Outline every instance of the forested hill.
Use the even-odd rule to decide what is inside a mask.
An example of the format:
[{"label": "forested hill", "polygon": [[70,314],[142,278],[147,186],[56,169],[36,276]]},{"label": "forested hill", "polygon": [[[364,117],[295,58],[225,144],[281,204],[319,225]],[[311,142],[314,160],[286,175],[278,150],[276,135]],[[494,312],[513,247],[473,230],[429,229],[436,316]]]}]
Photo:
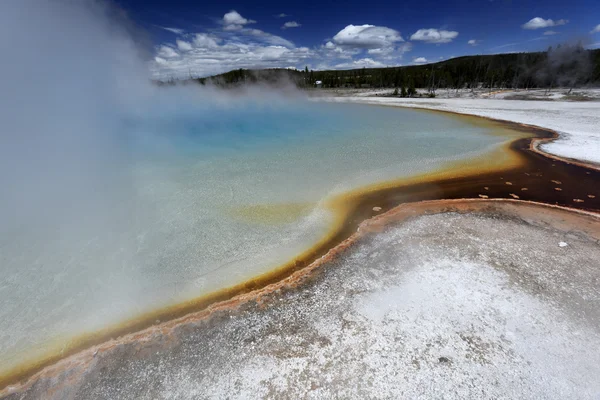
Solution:
[{"label": "forested hill", "polygon": [[400,67],[376,68],[366,68],[350,70],[304,71],[281,69],[247,70],[241,69],[206,78],[191,79],[201,84],[212,84],[223,87],[232,87],[255,83],[259,83],[276,85],[287,81],[299,87],[314,87],[318,85],[326,88],[349,87],[383,87],[412,88],[416,87],[437,89],[442,88],[500,87],[512,88],[573,87],[588,85],[600,85],[600,50],[585,50],[579,46],[560,46],[544,52],[465,56],[431,64]]}]

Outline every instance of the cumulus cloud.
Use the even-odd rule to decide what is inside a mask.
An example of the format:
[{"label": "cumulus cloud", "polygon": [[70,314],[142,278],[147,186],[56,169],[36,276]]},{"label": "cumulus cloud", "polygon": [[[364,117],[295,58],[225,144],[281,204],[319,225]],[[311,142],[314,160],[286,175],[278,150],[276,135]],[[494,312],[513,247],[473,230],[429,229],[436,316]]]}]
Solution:
[{"label": "cumulus cloud", "polygon": [[538,29],[564,25],[568,23],[568,20],[562,19],[555,21],[551,19],[544,19],[540,17],[535,17],[526,23],[522,25],[523,29],[533,30]]},{"label": "cumulus cloud", "polygon": [[337,58],[350,59],[354,56],[362,52],[362,49],[340,46],[336,44],[329,40],[326,44],[321,47],[321,55],[325,57],[333,57]]},{"label": "cumulus cloud", "polygon": [[242,29],[246,25],[256,23],[256,21],[242,17],[237,11],[233,10],[224,15],[222,22],[225,30],[232,31]]},{"label": "cumulus cloud", "polygon": [[418,57],[412,60],[416,64],[423,64],[428,62],[428,60],[424,57]]},{"label": "cumulus cloud", "polygon": [[[249,27],[254,21],[246,18],[235,11],[230,11],[219,21],[219,28],[199,33],[183,33],[173,42],[157,46],[154,59],[150,66],[155,78],[160,79],[199,77],[213,75],[240,68],[287,68],[291,66],[295,68],[304,69],[305,64],[318,69],[340,69],[370,67],[382,67],[388,65],[399,65],[404,53],[410,51],[412,47],[411,42],[405,42],[398,31],[385,27],[370,25],[353,26],[349,25],[319,47],[314,48],[298,47],[292,42],[280,36]],[[281,27],[284,29],[301,26],[295,21],[289,21]]]},{"label": "cumulus cloud", "polygon": [[299,27],[302,25],[295,21],[291,21],[284,23],[284,24],[281,28],[281,29],[294,28]]},{"label": "cumulus cloud", "polygon": [[404,42],[394,47],[390,47],[371,49],[367,50],[367,54],[375,56],[388,61],[394,59],[401,59],[403,54],[412,50],[412,42]]},{"label": "cumulus cloud", "polygon": [[596,33],[600,33],[600,24],[598,25],[593,29],[592,30],[590,33],[592,34]]},{"label": "cumulus cloud", "polygon": [[[391,65],[398,65],[404,53],[411,50],[411,43],[406,43],[398,31],[385,27],[365,24],[357,26],[349,25],[340,31],[316,51],[320,62],[319,69],[345,69]],[[349,61],[340,62],[340,59]]]},{"label": "cumulus cloud", "polygon": [[478,40],[472,39],[467,42],[467,43],[472,46],[476,46],[481,42]]},{"label": "cumulus cloud", "polygon": [[199,48],[213,49],[217,47],[219,43],[223,40],[215,36],[203,33],[199,33],[195,35],[193,41],[194,47]]},{"label": "cumulus cloud", "polygon": [[393,29],[381,26],[367,25],[362,25],[358,26],[352,25],[348,25],[332,38],[332,42],[340,46],[355,48],[368,49],[381,48],[393,46],[395,43],[404,41],[399,32]]},{"label": "cumulus cloud", "polygon": [[370,49],[366,52],[369,54],[374,55],[386,55],[391,53],[395,50],[392,48],[377,48],[375,49]]},{"label": "cumulus cloud", "polygon": [[183,52],[192,50],[193,48],[192,44],[183,40],[177,39],[176,42],[178,49]]},{"label": "cumulus cloud", "polygon": [[459,33],[455,31],[451,31],[441,30],[431,28],[429,29],[420,29],[411,36],[411,40],[418,41],[423,41],[429,43],[446,43],[450,42],[457,37]]},{"label": "cumulus cloud", "polygon": [[161,46],[160,46],[158,50],[157,55],[162,58],[167,59],[178,57],[179,55],[173,48],[163,45]]},{"label": "cumulus cloud", "polygon": [[225,30],[221,32],[215,31],[211,34],[205,33],[198,33],[190,40],[177,40],[178,53],[172,46],[162,45],[158,47],[155,59],[151,66],[154,76],[159,79],[186,78],[190,76],[205,76],[217,74],[240,68],[284,68],[294,64],[300,66],[313,56],[314,51],[304,47],[297,47],[291,42],[283,38],[260,30],[243,28],[235,31]]}]

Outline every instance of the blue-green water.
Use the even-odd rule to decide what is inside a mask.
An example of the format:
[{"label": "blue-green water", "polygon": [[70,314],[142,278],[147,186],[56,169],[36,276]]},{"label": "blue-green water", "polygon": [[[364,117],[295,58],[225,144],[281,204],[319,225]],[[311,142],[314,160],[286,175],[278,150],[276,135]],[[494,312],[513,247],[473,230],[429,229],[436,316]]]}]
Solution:
[{"label": "blue-green water", "polygon": [[[239,283],[281,265],[325,237],[331,228],[333,213],[322,204],[335,193],[341,193],[373,183],[424,173],[441,167],[451,161],[483,153],[507,140],[480,127],[438,114],[371,106],[326,104],[276,98],[258,100],[250,97],[231,100],[225,103],[158,103],[120,119],[102,140],[86,141],[44,164],[48,171],[35,197],[46,205],[27,208],[1,228],[0,245],[2,260],[0,280],[0,369],[5,370],[29,358],[68,345],[71,337],[101,329],[158,308],[175,304]],[[11,192],[14,198],[27,203],[26,186],[16,185]]]}]

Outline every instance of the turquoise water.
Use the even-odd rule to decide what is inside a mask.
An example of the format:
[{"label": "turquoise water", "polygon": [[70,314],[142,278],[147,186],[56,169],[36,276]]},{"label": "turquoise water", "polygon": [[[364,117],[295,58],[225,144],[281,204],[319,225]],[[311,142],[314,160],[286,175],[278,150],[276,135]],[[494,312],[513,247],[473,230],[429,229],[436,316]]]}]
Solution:
[{"label": "turquoise water", "polygon": [[[188,300],[239,283],[279,266],[325,237],[334,217],[322,204],[328,197],[368,184],[427,172],[459,159],[488,151],[507,140],[460,120],[437,114],[370,106],[323,104],[298,100],[242,98],[221,103],[177,103],[157,102],[119,120],[103,139],[85,142],[85,152],[75,145],[61,156],[69,161],[45,178],[41,197],[47,206],[31,208],[8,220],[0,232],[1,269],[0,284],[0,370],[24,361],[23,355],[36,356],[50,349],[67,344],[72,337],[106,327],[155,309]],[[26,202],[26,192],[19,198],[22,186],[16,186],[11,195]],[[43,167],[53,172],[52,161]]]}]

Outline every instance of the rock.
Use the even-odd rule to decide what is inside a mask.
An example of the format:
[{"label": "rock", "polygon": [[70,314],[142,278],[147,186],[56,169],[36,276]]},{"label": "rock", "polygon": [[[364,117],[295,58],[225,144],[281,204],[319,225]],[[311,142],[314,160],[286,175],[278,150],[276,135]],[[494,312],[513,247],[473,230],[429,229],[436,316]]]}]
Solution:
[{"label": "rock", "polygon": [[373,207],[372,210],[376,212],[378,212],[382,210],[382,208],[377,206],[375,207]]},{"label": "rock", "polygon": [[559,242],[559,247],[565,247],[569,245],[565,242]]}]

